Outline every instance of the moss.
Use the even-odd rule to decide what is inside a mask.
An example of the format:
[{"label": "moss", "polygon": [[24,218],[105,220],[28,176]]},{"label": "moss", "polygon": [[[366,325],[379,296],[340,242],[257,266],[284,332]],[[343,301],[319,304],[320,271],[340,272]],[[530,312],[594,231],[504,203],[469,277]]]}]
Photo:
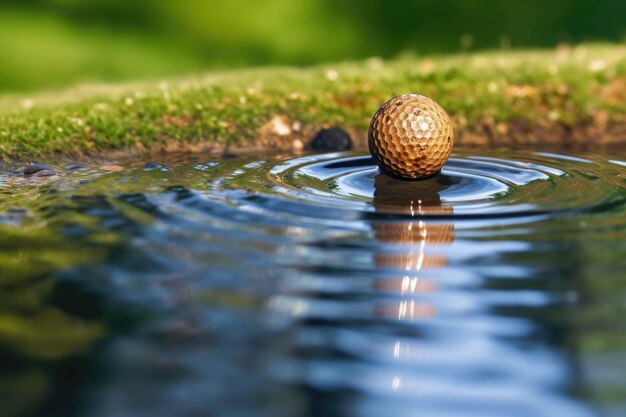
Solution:
[{"label": "moss", "polygon": [[[626,119],[626,49],[621,45],[589,44],[546,50],[460,54],[437,58],[405,57],[390,62],[374,58],[361,62],[324,65],[304,69],[290,68],[272,68],[232,71],[152,83],[83,86],[68,90],[27,97],[14,96],[0,99],[0,150],[5,158],[26,158],[55,153],[88,153],[122,149],[156,149],[176,145],[182,148],[196,144],[252,146],[273,146],[299,137],[305,139],[318,127],[334,124],[364,132],[372,114],[382,102],[394,95],[417,91],[438,100],[455,120],[460,144],[530,144],[542,141],[545,133],[561,144],[616,141],[610,137],[622,138]],[[287,133],[274,129],[272,123],[278,116],[287,127]]]}]

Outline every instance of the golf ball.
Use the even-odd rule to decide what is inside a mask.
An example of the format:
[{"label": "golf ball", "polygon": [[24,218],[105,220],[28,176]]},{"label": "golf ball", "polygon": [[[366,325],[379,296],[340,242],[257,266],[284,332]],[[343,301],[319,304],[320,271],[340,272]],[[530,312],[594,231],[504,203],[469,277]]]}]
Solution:
[{"label": "golf ball", "polygon": [[369,127],[368,142],[370,152],[382,172],[401,179],[421,179],[430,177],[439,172],[451,153],[453,142],[453,130],[451,121],[448,115],[442,107],[430,98],[417,94],[407,94],[395,97],[388,101],[375,113]]}]

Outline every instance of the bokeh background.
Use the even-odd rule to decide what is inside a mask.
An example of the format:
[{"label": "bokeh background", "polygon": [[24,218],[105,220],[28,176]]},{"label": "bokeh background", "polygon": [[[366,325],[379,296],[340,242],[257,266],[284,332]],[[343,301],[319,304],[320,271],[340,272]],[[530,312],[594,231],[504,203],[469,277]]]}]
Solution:
[{"label": "bokeh background", "polygon": [[626,0],[512,0],[490,1],[462,0],[262,0],[169,0],[0,0],[0,92],[19,91],[53,88],[85,81],[108,81],[152,78],[203,71],[207,69],[262,65],[303,65],[376,56],[387,58],[402,54],[434,54],[485,49],[547,47],[563,42],[572,43],[591,40],[624,41],[625,35]]}]

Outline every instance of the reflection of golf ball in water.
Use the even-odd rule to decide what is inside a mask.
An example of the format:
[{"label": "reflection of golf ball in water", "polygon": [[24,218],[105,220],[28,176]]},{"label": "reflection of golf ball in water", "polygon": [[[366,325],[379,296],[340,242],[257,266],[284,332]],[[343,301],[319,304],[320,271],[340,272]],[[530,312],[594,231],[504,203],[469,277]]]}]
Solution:
[{"label": "reflection of golf ball in water", "polygon": [[[429,275],[429,271],[447,266],[447,258],[444,251],[431,249],[451,245],[455,239],[454,223],[425,218],[429,216],[451,217],[454,213],[453,206],[442,201],[441,194],[451,186],[441,176],[418,182],[409,182],[397,180],[386,175],[379,174],[374,177],[374,194],[373,203],[376,213],[383,215],[402,215],[406,221],[399,222],[382,219],[371,223],[376,240],[381,243],[381,250],[374,253],[373,259],[377,268],[385,271],[384,276],[374,281],[374,287],[385,294],[394,293],[401,296],[396,303],[385,303],[377,308],[377,313],[386,317],[395,317],[401,320],[410,320],[427,318],[436,315],[436,308],[429,300],[428,294],[437,290],[437,283]],[[396,270],[396,278],[389,273]]]},{"label": "reflection of golf ball in water", "polygon": [[384,104],[375,114],[370,124],[368,138],[370,152],[383,173],[405,179],[418,179],[430,177],[438,172],[447,160],[451,152],[453,143],[453,131],[450,118],[442,107],[427,97],[416,94],[408,94],[395,97]]}]

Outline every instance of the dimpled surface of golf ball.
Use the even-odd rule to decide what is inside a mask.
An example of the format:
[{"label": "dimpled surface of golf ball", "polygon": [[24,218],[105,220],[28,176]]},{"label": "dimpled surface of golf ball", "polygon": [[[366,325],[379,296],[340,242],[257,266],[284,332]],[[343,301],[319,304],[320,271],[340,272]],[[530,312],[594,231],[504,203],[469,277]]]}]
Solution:
[{"label": "dimpled surface of golf ball", "polygon": [[370,124],[368,136],[368,146],[373,157],[382,172],[395,177],[405,179],[417,179],[428,178],[439,172],[451,153],[454,138],[451,120],[443,108],[430,98],[417,94],[407,94],[395,97],[385,103],[375,114]]}]

